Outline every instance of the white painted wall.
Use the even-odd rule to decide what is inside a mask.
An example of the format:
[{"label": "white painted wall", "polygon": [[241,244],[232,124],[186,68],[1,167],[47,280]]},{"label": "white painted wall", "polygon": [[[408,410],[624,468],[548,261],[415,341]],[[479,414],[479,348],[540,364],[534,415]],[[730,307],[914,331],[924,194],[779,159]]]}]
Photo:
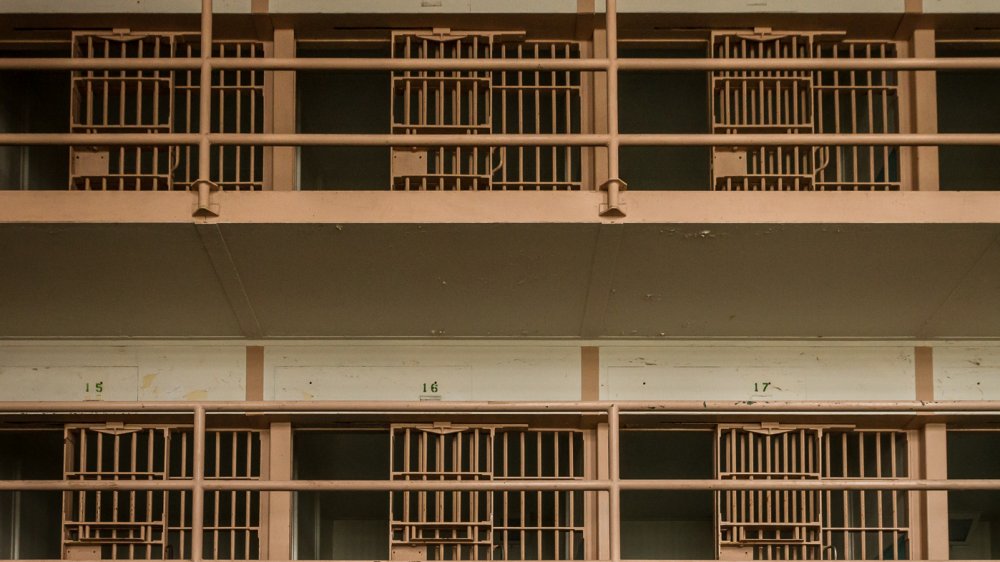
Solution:
[{"label": "white painted wall", "polygon": [[[316,346],[266,346],[265,351],[265,399],[292,400],[482,400],[501,401],[524,400],[580,400],[580,350],[578,345],[527,346],[507,345],[348,345]],[[437,382],[437,392],[431,386]]]},{"label": "white painted wall", "polygon": [[[580,399],[580,343],[516,342],[505,343],[305,342],[265,346],[265,399],[421,400],[576,400]],[[601,349],[601,399],[753,400],[914,399],[913,346],[920,343],[834,343],[702,342],[606,343]],[[245,342],[112,343],[0,342],[0,400],[242,400],[245,396]],[[934,347],[935,397],[941,400],[1000,400],[1000,343],[935,343]]]},{"label": "white painted wall", "polygon": [[934,362],[934,397],[939,400],[1000,400],[1000,346],[956,347],[935,347],[933,354]]},{"label": "white painted wall", "polygon": [[915,398],[913,346],[813,346],[719,345],[621,347],[603,348],[601,355],[601,398],[613,400],[832,400],[839,399],[870,400],[911,400]]},{"label": "white painted wall", "polygon": [[0,400],[243,400],[245,396],[246,351],[243,345],[189,345],[185,346],[71,345],[46,344],[42,345],[0,345]]},{"label": "white painted wall", "polygon": [[923,9],[924,13],[995,13],[1000,12],[1000,3],[996,0],[923,0]]},{"label": "white painted wall", "polygon": [[[171,13],[199,13],[201,9],[201,0],[0,0],[0,13]],[[251,13],[251,0],[213,0],[213,13]]]}]

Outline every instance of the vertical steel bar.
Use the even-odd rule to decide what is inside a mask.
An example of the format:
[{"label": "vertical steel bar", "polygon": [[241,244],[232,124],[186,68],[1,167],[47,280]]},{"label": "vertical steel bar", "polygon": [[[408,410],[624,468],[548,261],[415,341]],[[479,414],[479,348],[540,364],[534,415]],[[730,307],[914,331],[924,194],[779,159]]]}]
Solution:
[{"label": "vertical steel bar", "polygon": [[[180,543],[179,548],[181,557],[185,557],[185,535],[184,528],[186,523],[187,507],[187,492],[181,489],[180,494],[179,525],[180,529]],[[187,471],[188,439],[187,432],[180,433],[181,439],[180,478],[185,478]],[[165,465],[164,473],[167,473],[167,469],[169,465]]]},{"label": "vertical steel bar", "polygon": [[[229,555],[230,559],[235,559],[237,514],[237,492],[233,490],[228,491],[230,501],[230,512],[228,515],[228,522],[230,526],[229,539]],[[231,436],[231,455],[230,478],[237,478],[237,444],[238,432],[233,431],[228,434]],[[239,71],[235,74],[239,75]]]},{"label": "vertical steel bar", "polygon": [[[619,562],[621,558],[621,541],[620,524],[621,520],[620,507],[620,491],[619,487],[620,471],[619,445],[620,441],[619,408],[618,404],[613,404],[608,408],[609,444],[609,479],[611,483],[609,502],[610,514],[609,536],[611,558],[612,562]],[[613,12],[614,0],[608,0],[609,14]],[[617,110],[617,105],[609,104],[609,108]],[[617,131],[617,122],[614,130]]]},{"label": "vertical steel bar", "polygon": [[[254,527],[251,509],[251,492],[247,491],[245,495],[245,523],[247,528],[244,533],[244,558],[248,560],[252,559],[251,552],[252,528]],[[253,468],[253,439],[257,434],[254,432],[247,432],[246,467],[246,475],[248,479],[255,479]],[[251,72],[250,75],[254,76],[255,72]]]},{"label": "vertical steel bar", "polygon": [[[882,71],[880,76],[882,119],[882,133],[890,133],[889,118],[889,97],[890,89],[888,77],[888,72]],[[887,190],[890,189],[890,185],[891,181],[889,155],[890,147],[886,146],[882,146],[883,166],[883,181]],[[882,60],[888,57],[886,45],[884,42],[881,46],[879,55]],[[894,442],[894,438],[890,441]]]},{"label": "vertical steel bar", "polygon": [[[541,75],[539,71],[535,71],[533,76],[534,102],[534,127],[533,132],[536,134],[541,134]],[[535,185],[538,185],[541,180],[541,169],[542,147],[536,146],[534,150],[534,160],[535,166],[534,179]],[[534,43],[531,55],[537,61],[540,56],[539,49],[539,45]]]},{"label": "vertical steel bar", "polygon": [[[213,495],[213,511],[212,518],[213,524],[212,535],[212,560],[219,560],[220,528],[220,505],[222,497],[220,490],[216,490]],[[222,432],[218,431],[213,432],[214,450],[214,478],[219,480],[222,476],[221,469],[221,440]]]},{"label": "vertical steel bar", "polygon": [[[617,201],[618,182],[614,181],[619,179],[619,138],[618,89],[618,57],[617,0],[606,0],[606,32],[608,65],[607,74],[607,88],[608,152],[609,203]],[[612,554],[614,561],[619,558],[613,549]],[[611,431],[614,435],[613,439],[617,440],[617,431]],[[617,450],[614,456],[613,462],[617,462]],[[612,496],[616,496],[618,491],[613,491]],[[612,541],[612,549],[615,548],[615,541]],[[617,523],[616,519],[612,524],[613,528]],[[613,411],[617,417],[617,407]]]},{"label": "vertical steel bar", "polygon": [[[191,519],[191,558],[192,562],[201,562],[203,558],[204,507],[204,494],[203,490],[205,461],[205,437],[206,419],[205,408],[199,404],[194,407],[193,438],[193,454]],[[203,6],[211,7],[211,0],[204,0]],[[203,84],[202,93],[207,90]]]},{"label": "vertical steel bar", "polygon": [[[553,491],[554,507],[554,517],[553,521],[554,533],[554,560],[560,560],[559,535],[558,529],[561,524],[560,515],[560,497],[563,492]],[[558,479],[560,474],[559,467],[559,439],[562,433],[557,431],[553,433],[553,461],[554,471],[553,478]],[[555,90],[553,90],[553,99],[555,95]],[[553,83],[555,78],[553,75]]]},{"label": "vertical steel bar", "polygon": [[[899,545],[899,520],[897,510],[897,502],[898,498],[897,493],[894,489],[891,493],[891,512],[893,532],[893,544],[892,549],[893,555],[892,559],[896,560],[900,558]],[[890,444],[890,478],[898,478],[896,456],[896,433],[891,435]]]},{"label": "vertical steel bar", "polygon": [[[517,131],[519,135],[524,133],[525,112],[524,103],[524,90],[523,85],[525,72],[521,71],[517,71],[517,110]],[[525,146],[518,145],[518,170],[519,190],[523,190],[524,186],[524,154]],[[522,44],[518,44],[517,49],[517,59],[523,59],[523,48]]]},{"label": "vertical steel bar", "polygon": [[[218,71],[219,80],[218,89],[218,132],[222,133],[226,132],[225,121],[225,99],[226,85],[225,81],[226,75],[226,71]],[[218,156],[216,180],[222,185],[226,180],[224,165],[227,147],[219,145],[217,152]],[[219,53],[219,58],[225,58],[225,44],[220,44]],[[206,86],[210,92],[215,89],[214,84],[210,83]]]},{"label": "vertical steel bar", "polygon": [[[564,127],[562,132],[569,133],[573,133],[572,120],[572,100],[574,95],[572,73],[566,70],[564,77],[564,105]],[[563,178],[567,185],[567,189],[572,189],[572,185],[574,181],[572,170],[572,157],[573,147],[565,146],[564,171]],[[573,58],[571,44],[567,43],[565,46],[564,58],[568,59]],[[570,435],[570,443],[574,439]]]},{"label": "vertical steel bar", "polygon": [[[526,531],[525,527],[526,515],[527,492],[523,490],[519,490],[520,498],[520,556],[519,560],[526,560]],[[526,443],[526,431],[519,431],[520,443],[520,475],[523,479],[526,475],[526,468],[527,464],[526,459],[527,448]],[[519,71],[518,76],[522,75]]]},{"label": "vertical steel bar", "polygon": [[[866,518],[866,490],[858,490],[859,506],[860,550],[861,554],[860,559],[864,560],[868,559],[867,552],[867,533],[865,529],[867,527]],[[865,471],[865,449],[864,451],[865,434],[861,432],[858,433],[858,461],[859,477],[863,479],[866,476]]]},{"label": "vertical steel bar", "polygon": [[[824,522],[826,539],[826,544],[829,548],[833,543],[831,506],[832,502],[831,491],[827,490],[825,493],[825,518]],[[825,479],[829,479],[832,477],[831,466],[831,444],[832,436],[829,432],[825,432],[823,436],[824,456],[824,470],[821,476]]]},{"label": "vertical steel bar", "polygon": [[[213,0],[202,0],[200,47],[201,62],[199,96],[199,155],[198,192],[199,206],[207,208],[209,201],[209,181],[211,174],[210,168],[211,150],[211,144],[208,136],[211,128],[211,103],[212,69],[211,65],[212,49],[212,10]],[[203,458],[203,452],[195,455],[195,459]],[[201,552],[196,552],[197,558],[201,559]],[[201,473],[196,473],[197,478],[201,477]]]},{"label": "vertical steel bar", "polygon": [[[536,491],[536,515],[534,525],[537,553],[538,558],[542,558],[543,540],[542,533],[543,501],[543,491]],[[542,444],[542,432],[535,432],[536,438],[536,464],[534,478],[542,478],[543,447]],[[538,81],[536,76],[535,84],[537,87]],[[538,92],[536,88],[536,97]],[[526,524],[522,522],[522,525]]]},{"label": "vertical steel bar", "polygon": [[[551,127],[550,131],[553,135],[559,133],[557,124],[558,120],[557,93],[558,93],[557,82],[557,71],[553,70],[550,74],[549,79],[551,110]],[[558,172],[558,147],[554,145],[551,148],[551,170],[549,176],[554,188],[559,179]],[[555,43],[549,44],[549,58],[553,59],[557,58],[556,47]],[[538,189],[542,189],[540,183]]]},{"label": "vertical steel bar", "polygon": [[[876,493],[876,512],[878,533],[877,531],[878,559],[883,559],[884,545],[883,537],[885,533],[884,529],[885,525],[883,514],[883,493],[879,489]],[[881,453],[883,432],[874,432],[876,448],[875,449],[876,460],[875,469],[875,478],[883,478],[882,469],[882,457]],[[871,158],[874,160],[874,153]]]}]

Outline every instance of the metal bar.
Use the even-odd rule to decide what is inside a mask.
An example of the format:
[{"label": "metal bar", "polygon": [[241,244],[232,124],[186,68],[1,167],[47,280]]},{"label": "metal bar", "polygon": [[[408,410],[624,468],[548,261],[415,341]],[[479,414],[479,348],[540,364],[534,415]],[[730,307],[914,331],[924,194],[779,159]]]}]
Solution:
[{"label": "metal bar", "polygon": [[[1000,133],[964,133],[940,134],[621,134],[616,136],[621,146],[741,146],[748,145],[771,146],[855,146],[878,145],[901,146],[1000,146]],[[258,135],[212,134],[209,141],[214,144],[251,144],[271,146],[492,146],[504,144],[526,146],[605,146],[612,142],[612,134],[538,134],[510,135],[494,134],[460,135],[431,134],[410,136],[378,134],[264,134]],[[40,144],[67,144],[54,141],[70,135],[40,135],[30,135],[44,142]],[[0,135],[0,144],[5,144],[8,138],[17,138],[16,134]]]},{"label": "metal bar", "polygon": [[[544,71],[561,70],[590,71],[608,71],[612,60],[605,58],[554,59],[398,59],[376,58],[248,58],[242,59],[211,60],[210,68],[221,70],[332,70],[409,71],[478,70]],[[1000,70],[1000,57],[946,58],[846,59],[693,59],[621,58],[616,63],[618,70],[637,71],[719,71],[730,70],[753,71],[864,70],[894,70],[983,71]],[[142,58],[122,59],[75,59],[54,58],[0,58],[0,71],[17,70],[51,71],[56,70],[195,70],[203,67],[199,60]]]},{"label": "metal bar", "polygon": [[[616,182],[619,178],[619,151],[620,141],[619,132],[618,77],[619,63],[617,55],[618,50],[616,0],[606,0],[606,34],[608,63],[607,68],[607,120],[609,140],[607,144],[608,150],[608,168],[609,190],[609,207],[617,203],[617,194],[612,191],[620,188]],[[613,559],[619,559],[614,552],[615,543],[612,539]],[[614,406],[609,411],[609,416],[618,412],[617,411]],[[612,529],[616,526],[613,522]]]},{"label": "metal bar", "polygon": [[[448,135],[334,134],[289,134],[211,133],[207,135],[208,145],[303,146],[495,146],[499,145],[524,146],[579,146],[584,147],[607,146],[612,136],[600,134]],[[618,144],[622,146],[774,146],[778,147],[817,146],[1000,146],[1000,133],[908,134],[846,134],[618,134]],[[55,146],[85,144],[126,146],[203,145],[203,135],[187,133],[138,134],[29,133],[0,133],[0,146]]]},{"label": "metal bar", "polygon": [[[211,130],[212,59],[212,0],[202,0],[200,52],[199,115],[199,171],[196,179],[198,192],[199,208],[207,208],[209,204],[209,195],[211,175],[211,144],[209,137]],[[223,113],[221,105],[222,94],[220,90],[220,120]],[[221,178],[222,155],[220,153],[220,180]],[[200,558],[200,551],[195,558]]]},{"label": "metal bar", "polygon": [[190,481],[132,481],[128,480],[82,481],[48,480],[0,480],[0,491],[14,490],[29,491],[60,490],[143,490],[154,489],[218,491],[465,491],[609,491],[615,488],[622,490],[687,490],[714,491],[811,490],[854,491],[864,490],[903,491],[1000,490],[1000,479],[904,479],[790,480],[686,479],[664,480],[635,479],[619,480],[616,484],[610,480],[560,480],[536,478],[509,481],[489,480],[407,480],[387,481],[365,480],[259,480],[199,479],[193,476]]},{"label": "metal bar", "polygon": [[196,134],[174,133],[46,133],[34,133],[14,134],[0,134],[0,145],[14,146],[19,145],[37,146],[44,145],[103,145],[126,146],[130,145],[151,146],[178,145],[193,145],[198,143],[200,136]]},{"label": "metal bar", "polygon": [[[919,562],[982,562],[982,560],[954,559],[935,559],[931,560],[922,560]],[[670,559],[670,562],[718,562],[718,559]],[[75,558],[73,562],[106,562],[106,559],[91,559]],[[663,559],[628,559],[628,562],[663,562]],[[32,562],[65,562],[64,560],[58,559],[32,559]],[[532,559],[532,562],[566,562],[563,560],[554,560]],[[270,559],[267,562],[301,562],[298,560],[292,560]],[[373,562],[370,560],[366,559],[364,560],[339,560],[336,562]],[[606,560],[596,560],[582,559],[575,562],[609,562]],[[169,559],[173,562],[194,562],[189,559]],[[20,560],[8,559],[0,559],[0,562],[21,562]]]},{"label": "metal bar", "polygon": [[192,495],[191,510],[191,554],[193,562],[201,562],[203,555],[204,513],[205,429],[206,421],[206,412],[204,407],[196,406],[194,410],[193,439],[193,464],[191,486]]},{"label": "metal bar", "polygon": [[[620,526],[621,522],[620,495],[621,486],[620,475],[620,427],[619,408],[618,404],[612,404],[607,411],[609,432],[608,442],[609,452],[609,477],[610,483],[609,506],[610,514],[609,537],[611,559],[616,561],[621,559],[621,539]],[[614,0],[608,0],[609,11],[613,10]]]},{"label": "metal bar", "polygon": [[[542,412],[607,412],[612,403],[607,401],[571,401],[479,402],[457,401],[440,402],[422,401],[206,401],[197,403],[197,408],[202,408],[207,412],[298,412],[302,413],[323,412],[372,412],[383,413],[406,412],[517,412],[521,413]],[[697,412],[706,413],[757,412],[761,411],[795,413],[828,412],[848,413],[855,412],[905,413],[914,412],[955,412],[1000,413],[1000,400],[915,401],[699,401],[614,401],[622,414],[648,412]],[[0,405],[0,412],[23,414],[46,412],[77,413],[108,412],[162,412],[191,413],[193,408],[192,402],[176,401],[49,401],[2,401]]]}]

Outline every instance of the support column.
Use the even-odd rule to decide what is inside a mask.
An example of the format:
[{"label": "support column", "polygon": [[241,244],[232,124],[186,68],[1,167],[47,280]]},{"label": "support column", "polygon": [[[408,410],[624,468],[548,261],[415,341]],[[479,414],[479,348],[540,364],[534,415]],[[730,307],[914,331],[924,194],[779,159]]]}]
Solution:
[{"label": "support column", "polygon": [[[922,558],[933,560],[947,560],[949,556],[948,501],[948,491],[930,491],[922,493],[921,517],[920,526],[923,532],[921,536]],[[920,432],[920,478],[935,480],[947,480],[947,425],[942,423],[927,423]],[[917,400],[928,401],[934,400],[933,347],[915,347],[915,394]]]},{"label": "support column", "polygon": [[[599,491],[597,495],[597,547],[598,560],[610,560],[611,555],[610,534],[611,519],[610,515],[609,492]],[[597,426],[596,436],[597,468],[597,480],[609,480],[609,427],[607,423],[602,423]]]},{"label": "support column", "polygon": [[581,348],[581,400],[586,401],[595,401],[599,400],[600,388],[600,347],[586,346]]},{"label": "support column", "polygon": [[[920,134],[936,134],[938,130],[936,71],[917,71],[912,73],[911,104],[911,116],[913,132]],[[913,175],[914,189],[922,191],[936,191],[940,189],[939,166],[939,148],[934,146],[916,148],[913,166]],[[934,29],[916,29],[913,33],[911,44],[911,56],[917,58],[934,58],[936,54],[936,37]]]},{"label": "support column", "polygon": [[[590,72],[590,87],[592,110],[591,128],[595,134],[606,134],[608,129],[607,72]],[[591,149],[593,154],[593,189],[598,190],[600,186],[607,182],[609,167],[607,146],[599,146]],[[607,56],[607,34],[605,29],[597,28],[593,34],[593,44],[592,53],[595,58],[603,58]]]},{"label": "support column", "polygon": [[[949,560],[948,491],[932,491],[926,493],[924,520],[924,556],[930,560]],[[947,435],[945,423],[928,424],[923,428],[924,478],[934,480],[947,478]]]},{"label": "support column", "polygon": [[[295,89],[296,73],[292,71],[274,71],[273,82],[273,93],[270,105],[272,112],[272,131],[277,134],[296,133],[296,96]],[[295,190],[298,147],[273,147],[272,190]],[[296,52],[294,30],[289,28],[274,29],[274,58],[295,58]]]},{"label": "support column", "polygon": [[933,348],[929,347],[916,347],[914,351],[915,363],[915,399],[923,401],[934,401],[933,363]]},{"label": "support column", "polygon": [[251,401],[263,401],[263,395],[264,348],[260,346],[246,346],[246,378],[245,382],[246,400]]},{"label": "support column", "polygon": [[[268,529],[267,558],[273,560],[292,560],[291,540],[292,502],[292,492],[267,492],[268,500]],[[287,422],[277,422],[270,425],[269,446],[269,480],[292,480],[291,424]]]}]

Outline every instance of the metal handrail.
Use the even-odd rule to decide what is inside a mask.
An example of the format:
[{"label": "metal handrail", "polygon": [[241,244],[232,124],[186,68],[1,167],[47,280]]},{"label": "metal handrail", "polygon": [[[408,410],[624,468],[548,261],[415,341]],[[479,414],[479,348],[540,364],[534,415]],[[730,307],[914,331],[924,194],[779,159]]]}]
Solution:
[{"label": "metal handrail", "polygon": [[[331,70],[373,71],[477,71],[491,70],[518,71],[723,71],[804,71],[841,70],[902,71],[985,71],[1000,70],[1000,57],[984,57],[841,59],[783,59],[633,58],[521,59],[407,59],[373,58],[230,58],[206,57],[212,70],[290,70],[308,71]],[[155,58],[141,57],[125,59],[104,58],[94,59],[79,59],[52,57],[37,58],[0,58],[0,71],[109,70],[196,70],[202,67],[201,58]]]},{"label": "metal handrail", "polygon": [[1000,146],[1000,133],[899,133],[739,134],[708,134],[688,133],[666,134],[490,134],[463,135],[449,134],[403,135],[382,134],[252,133],[211,133],[205,136],[195,133],[0,133],[0,145],[25,146],[102,145],[129,146],[163,146],[198,145],[205,137],[210,145],[299,146],[460,146],[569,146],[592,147],[607,146],[614,137],[620,146],[870,146]]},{"label": "metal handrail", "polygon": [[[211,491],[416,491],[524,490],[529,491],[582,490],[608,493],[610,561],[621,562],[621,491],[632,490],[897,490],[901,491],[1000,490],[1000,479],[967,480],[945,480],[898,478],[884,480],[859,478],[820,480],[721,480],[715,479],[685,480],[623,480],[620,475],[620,419],[622,415],[647,412],[760,413],[846,413],[850,412],[915,413],[972,412],[1000,415],[1000,401],[672,401],[622,401],[504,402],[317,401],[114,402],[85,401],[81,402],[0,402],[0,413],[64,413],[187,412],[193,414],[193,468],[191,478],[182,480],[134,481],[0,480],[0,490],[186,490],[192,492],[191,527],[193,562],[202,562],[202,544],[204,528],[204,492]],[[441,413],[586,413],[605,416],[608,424],[608,475],[606,479],[580,480],[524,479],[512,482],[504,481],[258,480],[205,478],[206,417],[209,411],[218,413],[249,412],[350,413],[378,412]]]}]

